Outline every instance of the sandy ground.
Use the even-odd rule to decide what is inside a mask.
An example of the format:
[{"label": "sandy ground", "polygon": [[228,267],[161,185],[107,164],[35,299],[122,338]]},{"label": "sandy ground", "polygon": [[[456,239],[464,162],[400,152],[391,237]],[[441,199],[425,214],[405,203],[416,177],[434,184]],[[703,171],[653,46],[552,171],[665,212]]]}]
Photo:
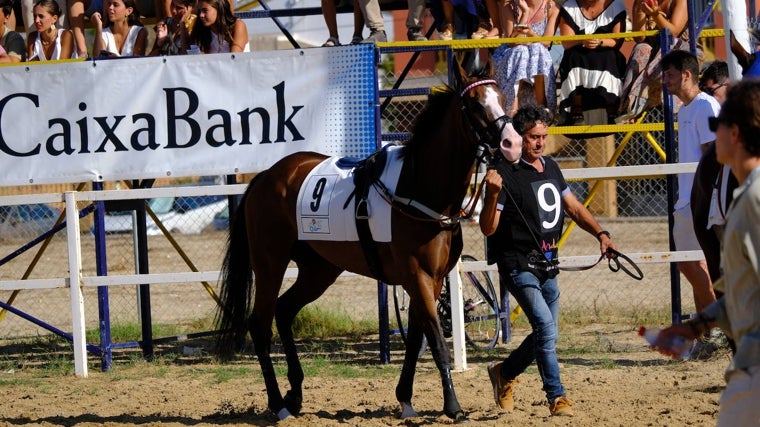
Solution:
[{"label": "sandy ground", "polygon": [[[559,347],[563,381],[569,397],[575,401],[576,417],[550,418],[536,369],[532,368],[521,377],[516,392],[516,410],[511,413],[503,413],[495,406],[486,369],[487,363],[504,354],[516,344],[508,344],[491,354],[470,354],[468,369],[454,374],[455,387],[463,409],[469,414],[470,425],[499,426],[510,424],[534,426],[707,426],[715,424],[720,394],[723,388],[722,372],[729,359],[725,350],[707,361],[671,361],[646,348],[632,330],[617,330],[596,326],[580,331],[564,331]],[[0,425],[83,426],[143,426],[272,425],[278,421],[266,408],[266,395],[256,361],[249,354],[232,363],[228,370],[233,376],[223,379],[222,368],[208,356],[177,357],[168,363],[117,362],[107,374],[93,368],[88,378],[78,378],[30,366],[5,369],[0,375],[3,397],[0,401]],[[421,416],[405,420],[398,419],[394,390],[400,368],[401,353],[396,341],[390,365],[377,363],[377,342],[370,338],[365,341],[342,343],[341,350],[323,357],[339,359],[355,373],[340,375],[318,369],[316,373],[308,374],[304,384],[304,407],[300,416],[278,423],[283,426],[320,426],[324,425],[391,426],[447,425],[452,423],[442,413],[441,386],[429,352],[424,354],[417,371],[413,404]],[[276,366],[285,367],[281,354],[275,354]],[[280,388],[286,390],[284,374],[280,372]]]},{"label": "sandy ground", "polygon": [[[6,339],[18,331],[33,335],[40,332],[18,317],[8,316],[0,325],[0,425],[136,426],[272,425],[278,421],[266,410],[266,395],[256,359],[248,353],[228,368],[218,366],[206,352],[199,356],[182,356],[184,346],[206,349],[206,343],[181,343],[157,351],[167,359],[156,363],[142,362],[134,349],[119,354],[111,372],[101,372],[98,359],[91,358],[89,378],[74,378],[70,364],[62,369],[40,368],[39,363],[51,364],[50,359],[33,354],[36,349],[21,349]],[[508,415],[496,409],[485,366],[514,348],[524,331],[517,330],[513,344],[502,344],[492,354],[468,353],[468,369],[453,376],[461,406],[469,415],[470,425],[499,426],[513,423],[529,426],[702,426],[715,424],[728,354],[723,352],[706,361],[673,362],[646,348],[630,318],[622,324],[593,324],[574,331],[564,327],[558,344],[563,380],[569,397],[575,401],[576,418],[550,418],[535,366],[522,376],[516,392],[516,410]],[[394,393],[402,358],[400,341],[395,336],[391,365],[380,365],[377,337],[368,337],[360,343],[336,339],[338,346],[300,344],[305,358],[338,359],[355,373],[342,375],[326,369],[309,369],[304,386],[303,415],[278,424],[286,426],[358,425],[365,426],[407,426],[451,424],[442,413],[441,385],[429,352],[424,355],[417,371],[414,404],[421,416],[399,421]],[[586,272],[563,274],[560,280],[563,290],[562,311],[582,309],[590,313],[630,313],[669,305],[669,275],[666,263],[641,266],[647,278],[639,283],[600,266]],[[199,283],[152,286],[153,323],[188,324],[213,313],[213,302]],[[334,285],[318,303],[356,315],[377,317],[377,287],[369,280],[349,279]],[[667,250],[667,224],[660,222],[628,223],[614,222],[606,224],[625,253]],[[67,289],[21,292],[16,305],[67,331],[70,326]],[[218,269],[224,233],[217,232],[178,237],[200,270]],[[152,238],[150,248],[151,272],[188,271],[178,254],[160,238]],[[109,238],[109,271],[112,275],[133,273],[131,238]],[[132,319],[135,315],[134,287],[117,287],[110,290],[112,320]],[[35,273],[31,277],[53,277],[66,272],[65,251],[57,241],[40,261],[45,273]],[[577,232],[564,254],[588,255],[597,250],[592,238]],[[94,288],[86,291],[88,329],[97,325],[97,300]],[[283,354],[274,351],[282,391],[286,391]],[[480,236],[470,229],[467,252],[477,254]],[[23,265],[19,259],[19,267],[0,271],[4,279],[21,277]],[[59,358],[68,364],[74,357],[66,345]],[[682,296],[688,309],[690,294],[687,284]],[[94,266],[88,261],[85,274],[94,275]],[[1,292],[0,297],[7,301],[10,292]],[[87,252],[92,243],[82,240]],[[6,241],[7,251],[15,247]]]}]

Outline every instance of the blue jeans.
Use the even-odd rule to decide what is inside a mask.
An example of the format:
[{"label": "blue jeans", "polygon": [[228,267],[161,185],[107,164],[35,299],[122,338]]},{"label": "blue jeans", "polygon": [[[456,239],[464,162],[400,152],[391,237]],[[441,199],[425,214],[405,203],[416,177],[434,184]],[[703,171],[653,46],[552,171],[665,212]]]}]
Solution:
[{"label": "blue jeans", "polygon": [[515,378],[526,370],[535,359],[547,398],[551,403],[555,398],[566,395],[561,383],[558,363],[555,346],[558,336],[559,289],[556,277],[547,279],[542,282],[532,273],[525,271],[512,270],[507,274],[499,273],[502,283],[522,308],[531,323],[532,331],[517,348],[508,355],[501,367],[501,374],[505,379],[510,380]]}]

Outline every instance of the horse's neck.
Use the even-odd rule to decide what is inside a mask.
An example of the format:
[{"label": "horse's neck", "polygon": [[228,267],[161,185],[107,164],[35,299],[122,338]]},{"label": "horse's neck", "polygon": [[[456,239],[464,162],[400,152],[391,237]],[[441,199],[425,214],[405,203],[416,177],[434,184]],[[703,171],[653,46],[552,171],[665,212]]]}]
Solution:
[{"label": "horse's neck", "polygon": [[463,140],[452,141],[456,136],[449,135],[445,136],[436,134],[436,138],[431,138],[427,146],[432,148],[417,151],[417,155],[405,157],[400,179],[397,189],[397,193],[406,197],[414,198],[437,212],[452,215],[456,214],[460,208],[468,187],[474,159],[474,153],[466,152]]}]

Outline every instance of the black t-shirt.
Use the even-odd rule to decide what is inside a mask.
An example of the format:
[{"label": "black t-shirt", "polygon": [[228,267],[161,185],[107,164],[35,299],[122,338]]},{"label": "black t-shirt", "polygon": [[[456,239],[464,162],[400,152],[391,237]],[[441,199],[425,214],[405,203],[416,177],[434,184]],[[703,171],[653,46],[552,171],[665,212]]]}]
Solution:
[{"label": "black t-shirt", "polygon": [[26,44],[22,35],[14,31],[9,31],[6,27],[4,35],[0,39],[0,43],[9,55],[14,55],[20,58],[20,62],[24,62],[26,59]]},{"label": "black t-shirt", "polygon": [[542,158],[544,165],[544,172],[538,172],[533,166],[522,160],[515,164],[501,162],[495,166],[502,178],[504,187],[499,194],[497,208],[501,213],[499,223],[495,232],[487,238],[488,254],[488,262],[493,263],[500,259],[506,259],[510,268],[533,271],[537,275],[547,275],[551,277],[557,274],[557,245],[561,236],[564,217],[562,196],[570,190],[556,162],[549,158]]}]

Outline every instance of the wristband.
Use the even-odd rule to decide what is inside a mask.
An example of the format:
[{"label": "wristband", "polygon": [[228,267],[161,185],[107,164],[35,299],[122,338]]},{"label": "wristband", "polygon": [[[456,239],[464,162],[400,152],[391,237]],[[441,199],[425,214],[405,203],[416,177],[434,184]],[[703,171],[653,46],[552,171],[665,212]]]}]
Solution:
[{"label": "wristband", "polygon": [[606,235],[607,237],[611,239],[611,235],[609,231],[603,230],[602,230],[597,233],[596,232],[596,237],[600,240],[602,235]]}]

